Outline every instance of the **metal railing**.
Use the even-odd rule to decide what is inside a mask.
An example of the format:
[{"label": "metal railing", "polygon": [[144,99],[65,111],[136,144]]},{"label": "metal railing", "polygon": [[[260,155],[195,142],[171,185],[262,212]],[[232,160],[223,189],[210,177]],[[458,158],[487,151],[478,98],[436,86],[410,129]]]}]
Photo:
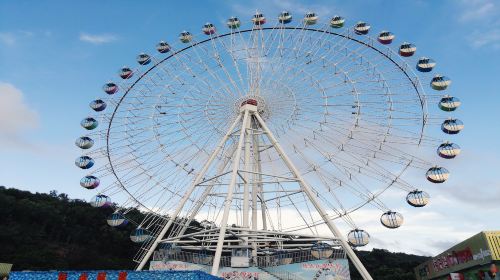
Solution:
[{"label": "metal railing", "polygon": [[[255,266],[264,271],[282,280],[301,280],[302,278],[281,268],[280,266],[295,263],[301,263],[323,259],[342,259],[346,258],[345,250],[333,248],[335,249],[317,250],[304,250],[288,252],[283,252],[262,256],[258,256],[256,259],[256,264],[254,258],[250,258],[250,266]],[[210,252],[204,253],[200,253],[183,251],[179,248],[175,249],[161,249],[153,253],[153,261],[178,261],[196,264],[203,265],[204,269],[203,270],[208,272],[213,264],[213,255],[209,254]],[[231,267],[231,256],[222,256],[220,262],[220,267]]]},{"label": "metal railing", "polygon": [[322,259],[342,259],[346,257],[345,251],[341,249],[331,249],[329,250],[324,250],[320,251],[312,250],[303,250],[290,252],[286,252],[265,256],[259,256],[257,259],[257,267],[269,267],[289,264],[296,263],[300,263]]}]

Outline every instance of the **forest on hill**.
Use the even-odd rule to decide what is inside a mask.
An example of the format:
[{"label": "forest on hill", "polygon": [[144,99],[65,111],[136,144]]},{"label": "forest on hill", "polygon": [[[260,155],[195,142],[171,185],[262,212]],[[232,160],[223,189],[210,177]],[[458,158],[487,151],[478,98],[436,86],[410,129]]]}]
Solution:
[{"label": "forest on hill", "polygon": [[[131,261],[139,246],[131,242],[129,236],[134,227],[130,224],[120,230],[107,225],[106,219],[113,211],[108,208],[95,208],[85,201],[77,199],[70,199],[66,194],[53,191],[48,194],[31,192],[0,186],[0,262],[13,263],[13,270],[80,270],[113,269],[133,269],[135,264]],[[375,279],[380,280],[409,280],[414,279],[413,268],[428,259],[426,257],[391,252],[381,249],[374,249],[370,251],[358,251],[361,260]],[[361,279],[351,264],[352,280]],[[131,213],[139,220],[143,214],[134,209]]]}]

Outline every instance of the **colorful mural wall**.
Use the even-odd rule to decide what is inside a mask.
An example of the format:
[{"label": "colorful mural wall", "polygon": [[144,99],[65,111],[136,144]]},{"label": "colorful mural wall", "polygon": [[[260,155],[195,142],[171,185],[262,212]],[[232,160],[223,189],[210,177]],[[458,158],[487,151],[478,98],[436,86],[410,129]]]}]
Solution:
[{"label": "colorful mural wall", "polygon": [[[485,271],[496,261],[500,261],[500,231],[489,231],[479,233],[447,250],[415,268],[415,272],[418,280],[439,279],[457,279],[462,280],[458,277],[465,277],[464,280],[484,280],[482,279],[490,280],[487,278],[478,278],[474,276],[467,276],[464,274],[478,274],[480,270]],[[458,274],[451,274],[458,272]],[[500,276],[497,278],[500,280]]]}]

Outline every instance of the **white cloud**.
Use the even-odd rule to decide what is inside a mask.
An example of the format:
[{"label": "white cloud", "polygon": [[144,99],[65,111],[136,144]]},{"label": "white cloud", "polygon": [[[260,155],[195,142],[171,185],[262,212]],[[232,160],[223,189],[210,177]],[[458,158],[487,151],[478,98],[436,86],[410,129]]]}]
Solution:
[{"label": "white cloud", "polygon": [[95,34],[81,33],[79,37],[80,41],[87,42],[93,44],[103,44],[112,42],[117,40],[118,39],[116,35],[110,34]]},{"label": "white cloud", "polygon": [[23,99],[23,93],[13,85],[8,83],[0,82],[0,132],[0,142],[3,146],[8,145],[12,145],[17,146],[23,142],[22,139],[21,134],[26,131],[38,127],[39,121],[38,114],[25,103]]},{"label": "white cloud", "polygon": [[494,2],[490,0],[478,0],[474,1],[462,1],[464,8],[460,18],[461,21],[483,21],[491,16],[495,15],[497,11],[497,7],[496,7]]},{"label": "white cloud", "polygon": [[470,44],[475,48],[479,48],[487,46],[491,46],[495,49],[499,49],[500,47],[500,26],[499,28],[491,30],[488,32],[481,31],[477,32],[477,31],[470,35],[469,40]]},{"label": "white cloud", "polygon": [[2,44],[11,46],[15,44],[17,40],[13,33],[0,33],[0,41]]},{"label": "white cloud", "polygon": [[467,36],[467,40],[473,48],[478,48],[489,47],[495,49],[500,49],[500,22],[498,19],[500,16],[500,5],[496,2],[492,0],[462,0],[459,6],[458,21],[462,24],[466,24],[468,28],[473,29],[469,32],[464,32]]},{"label": "white cloud", "polygon": [[4,32],[0,32],[0,44],[2,44],[8,46],[13,46],[17,44],[20,41],[24,39],[28,39],[33,37],[38,34],[34,32],[25,30],[16,30],[18,31]]}]

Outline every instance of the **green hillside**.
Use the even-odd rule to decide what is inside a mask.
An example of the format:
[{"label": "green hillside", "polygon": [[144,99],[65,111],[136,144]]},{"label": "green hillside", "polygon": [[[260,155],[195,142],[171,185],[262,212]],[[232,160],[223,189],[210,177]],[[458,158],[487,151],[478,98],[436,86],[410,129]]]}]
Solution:
[{"label": "green hillside", "polygon": [[[107,225],[106,218],[111,214],[112,210],[95,208],[91,207],[87,202],[76,199],[69,199],[66,194],[58,194],[54,191],[49,194],[33,193],[0,186],[0,262],[14,263],[13,270],[60,270],[115,269],[131,269],[135,266],[131,260],[139,247],[130,241],[129,235],[135,226],[129,224],[125,229],[116,229]],[[358,252],[361,259],[375,279],[382,280],[415,279],[413,275],[413,268],[428,258],[400,253],[392,253],[385,250],[375,249],[371,252],[363,251]],[[361,279],[356,273],[351,265],[352,279]],[[140,219],[142,215],[139,211],[135,210],[130,213]]]}]

